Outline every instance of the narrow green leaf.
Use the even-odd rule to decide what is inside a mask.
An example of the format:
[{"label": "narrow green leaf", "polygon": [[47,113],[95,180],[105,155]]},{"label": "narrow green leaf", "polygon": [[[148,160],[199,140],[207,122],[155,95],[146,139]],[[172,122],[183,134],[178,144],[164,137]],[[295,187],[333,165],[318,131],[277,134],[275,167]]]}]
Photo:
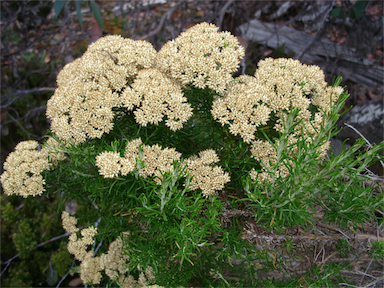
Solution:
[{"label": "narrow green leaf", "polygon": [[65,4],[66,0],[55,0],[54,5],[54,10],[57,17],[60,13]]},{"label": "narrow green leaf", "polygon": [[335,18],[339,16],[340,15],[341,9],[339,8],[334,8],[331,12],[331,16]]},{"label": "narrow green leaf", "polygon": [[100,27],[104,29],[106,27],[103,24],[102,19],[99,8],[97,6],[93,0],[90,1],[91,8],[93,12],[95,18],[97,22],[100,26]]},{"label": "narrow green leaf", "polygon": [[340,85],[342,81],[342,77],[340,76],[336,77],[334,77],[333,80],[332,86],[335,87]]},{"label": "narrow green leaf", "polygon": [[81,0],[76,0],[75,3],[76,11],[79,22],[81,27],[83,28],[82,18],[81,9]]},{"label": "narrow green leaf", "polygon": [[368,4],[368,1],[357,1],[353,6],[352,11],[353,9],[354,18],[359,19],[365,16],[365,10]]},{"label": "narrow green leaf", "polygon": [[48,273],[47,274],[47,280],[46,280],[48,285],[51,286],[55,286],[58,281],[58,275],[57,271],[53,269],[49,269]]}]

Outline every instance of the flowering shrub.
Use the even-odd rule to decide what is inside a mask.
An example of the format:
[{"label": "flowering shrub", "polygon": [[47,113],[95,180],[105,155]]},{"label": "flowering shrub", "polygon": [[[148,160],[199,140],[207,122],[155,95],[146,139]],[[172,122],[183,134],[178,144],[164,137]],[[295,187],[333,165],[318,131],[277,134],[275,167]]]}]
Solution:
[{"label": "flowering shrub", "polygon": [[[80,263],[80,275],[83,283],[117,285],[124,287],[166,287],[182,285],[255,286],[262,280],[256,277],[259,270],[276,268],[275,261],[259,262],[266,254],[247,238],[250,222],[275,232],[298,225],[304,226],[313,223],[313,215],[321,211],[327,220],[342,223],[360,223],[372,216],[376,208],[383,203],[382,195],[373,196],[371,188],[361,186],[362,173],[383,147],[383,142],[364,152],[358,152],[364,142],[357,143],[349,150],[326,160],[330,138],[336,134],[335,124],[347,95],[340,86],[340,78],[330,87],[324,80],[324,75],[318,66],[309,66],[292,59],[266,59],[259,62],[259,67],[254,76],[231,77],[245,53],[236,38],[227,32],[221,32],[212,24],[202,23],[191,28],[167,44],[157,53],[150,43],[125,39],[119,36],[107,36],[90,45],[82,57],[66,65],[57,77],[58,88],[47,104],[47,116],[51,121],[51,134],[40,150],[36,141],[21,142],[7,158],[1,180],[6,195],[36,196],[44,193],[58,193],[63,201],[74,200],[88,207],[87,212],[72,217],[64,210],[62,216],[63,228],[70,234],[67,249]],[[224,277],[224,271],[232,271],[245,275],[239,278]],[[79,230],[77,222],[90,226]],[[340,179],[349,178],[343,185]]]}]

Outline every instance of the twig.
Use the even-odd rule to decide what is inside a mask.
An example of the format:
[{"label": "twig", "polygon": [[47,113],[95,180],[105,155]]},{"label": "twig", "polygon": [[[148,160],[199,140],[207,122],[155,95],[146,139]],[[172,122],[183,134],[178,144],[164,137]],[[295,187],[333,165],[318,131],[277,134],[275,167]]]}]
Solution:
[{"label": "twig", "polygon": [[[344,123],[344,125],[345,125],[353,130],[361,137],[365,140],[369,148],[373,148],[373,146],[364,136],[364,135],[359,132],[356,128],[351,125],[347,123]],[[384,169],[384,162],[380,160],[379,161],[381,164]],[[378,158],[379,158],[379,156],[375,156]]]},{"label": "twig", "polygon": [[376,278],[374,276],[358,270],[352,271],[346,270],[342,270],[339,272],[343,273],[357,275],[362,275],[367,276],[372,278]]},{"label": "twig", "polygon": [[373,285],[374,285],[379,282],[384,280],[384,276],[383,276],[379,278],[378,278],[365,286],[362,288],[367,288]]},{"label": "twig", "polygon": [[[107,53],[112,60],[113,60],[116,65],[117,63],[117,59],[108,51],[104,49],[102,49],[102,51]],[[103,53],[97,52],[100,54],[104,56],[108,56],[103,54],[101,54]]]},{"label": "twig", "polygon": [[302,58],[302,57],[312,46],[319,38],[324,33],[325,25],[326,20],[329,14],[332,10],[334,6],[335,2],[336,1],[332,1],[328,10],[325,14],[321,22],[320,28],[318,30],[315,35],[305,48],[304,47],[297,57],[294,57],[299,60]]},{"label": "twig", "polygon": [[345,283],[339,283],[339,286],[342,286],[340,285],[351,287],[358,288],[358,286],[353,285]]},{"label": "twig", "polygon": [[339,253],[340,252],[336,251],[334,252],[321,261],[321,268],[320,270],[322,271],[324,266],[329,259]]},{"label": "twig", "polygon": [[348,239],[352,238],[350,237],[339,229],[339,228],[329,225],[321,223],[317,223],[317,225],[318,225],[325,228],[336,231],[343,235]]},{"label": "twig", "polygon": [[177,3],[171,8],[161,17],[159,25],[152,31],[149,33],[139,38],[139,40],[142,40],[153,36],[157,34],[162,28],[166,19],[168,19],[169,20],[174,11],[176,11],[179,6],[185,1],[183,0],[181,0]]},{"label": "twig", "polygon": [[[273,235],[268,236],[264,235],[259,235],[251,231],[247,230],[246,229],[247,236],[252,238],[250,239],[254,239],[254,238],[268,241],[275,240],[285,240],[288,238],[287,237],[293,240],[302,240],[306,239],[313,240],[336,240],[345,239],[345,238],[341,236],[331,235],[326,236],[314,235],[308,234],[310,235],[296,236],[291,235],[287,236]],[[363,234],[358,234],[353,238],[356,240],[365,240],[372,239],[378,241],[384,241],[384,237],[380,237],[371,235]]]},{"label": "twig", "polygon": [[240,216],[251,217],[255,215],[255,213],[251,212],[247,212],[240,210],[233,210],[223,209],[223,216],[226,217],[231,217]]},{"label": "twig", "polygon": [[[368,271],[373,261],[373,260],[372,258],[366,269],[364,273],[368,274],[367,273]],[[360,284],[361,286],[363,282],[366,275],[365,274],[360,282]]]},{"label": "twig", "polygon": [[[59,239],[70,235],[72,233],[67,233],[60,235],[61,236],[54,237],[46,241],[39,244],[27,251],[25,252],[27,253],[32,251],[39,247],[43,246],[49,243]],[[10,259],[4,262],[3,264],[6,264],[6,266],[1,273],[0,275],[1,277],[6,270],[12,261],[16,258],[22,254],[20,253],[19,253]]]},{"label": "twig", "polygon": [[[28,94],[45,92],[46,91],[53,91],[57,88],[49,87],[39,87],[41,88],[37,88],[26,90],[15,91],[15,92],[4,95],[2,95],[2,99],[7,99],[12,96],[18,96]],[[17,97],[13,99],[5,105],[0,106],[0,109],[2,109],[9,106],[11,104],[17,99]]]},{"label": "twig", "polygon": [[372,261],[372,259],[368,258],[337,258],[329,260],[329,262],[352,262],[356,261],[361,262],[365,262]]},{"label": "twig", "polygon": [[229,0],[223,7],[220,11],[219,14],[219,21],[217,26],[219,27],[219,31],[222,31],[222,24],[224,15],[226,11],[229,7],[234,1],[235,0]]},{"label": "twig", "polygon": [[[35,246],[29,250],[24,253],[26,253],[30,252],[34,250],[47,244],[62,238],[68,236],[72,234],[68,232],[59,236],[54,237],[50,239]],[[22,253],[19,253],[3,263],[1,264],[6,264],[6,266],[1,273],[0,276],[2,276],[4,272],[5,272],[12,261],[18,257],[25,252],[20,252]],[[80,230],[89,226],[89,225],[81,227],[78,229]]]},{"label": "twig", "polygon": [[56,288],[60,287],[61,283],[65,280],[68,275],[69,275],[70,271],[72,268],[74,264],[76,259],[74,257],[70,268],[67,272],[58,283],[56,287]]},{"label": "twig", "polygon": [[11,115],[7,112],[6,111],[6,115],[12,119],[14,124],[15,122],[20,128],[23,132],[27,134],[28,138],[32,136],[32,137],[36,139],[37,137],[38,139],[38,136],[25,130],[25,128],[19,123],[20,119],[16,119]]}]

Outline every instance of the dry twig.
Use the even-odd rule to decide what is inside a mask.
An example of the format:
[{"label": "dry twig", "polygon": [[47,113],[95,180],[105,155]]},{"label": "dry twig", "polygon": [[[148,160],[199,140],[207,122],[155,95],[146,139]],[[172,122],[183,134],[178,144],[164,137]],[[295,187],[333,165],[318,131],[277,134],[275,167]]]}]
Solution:
[{"label": "dry twig", "polygon": [[139,38],[139,40],[143,40],[153,36],[157,34],[162,28],[166,19],[169,20],[172,15],[179,7],[184,1],[185,0],[181,0],[172,7],[161,17],[160,22],[156,28],[154,30],[147,34]]}]

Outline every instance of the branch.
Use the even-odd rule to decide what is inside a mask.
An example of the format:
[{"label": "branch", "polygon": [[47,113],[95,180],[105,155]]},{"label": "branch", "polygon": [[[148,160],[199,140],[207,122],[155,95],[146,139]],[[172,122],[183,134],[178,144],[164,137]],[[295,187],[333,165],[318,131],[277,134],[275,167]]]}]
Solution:
[{"label": "branch", "polygon": [[[2,95],[2,99],[8,99],[12,96],[19,96],[27,94],[38,93],[44,92],[47,91],[53,91],[57,88],[49,87],[39,87],[41,88],[37,88],[26,90],[15,91],[15,92],[4,95]],[[2,106],[0,106],[0,109],[2,109],[9,106],[11,104],[17,99],[17,97],[13,99],[13,100],[6,104]]]},{"label": "branch", "polygon": [[384,276],[379,278],[378,278],[372,282],[363,287],[363,288],[367,288],[372,286],[373,285],[374,285],[379,282],[384,280]]},{"label": "branch", "polygon": [[[25,252],[25,253],[31,252],[32,251],[36,249],[54,241],[70,235],[73,233],[68,232],[59,236],[54,237],[46,241],[39,244]],[[6,264],[6,266],[1,273],[0,276],[4,275],[3,274],[7,269],[12,261],[18,257],[24,252],[20,252],[22,253],[19,253],[3,263],[1,264]],[[90,225],[85,225],[87,226],[80,227],[79,230],[80,230]]]},{"label": "branch", "polygon": [[324,33],[325,25],[326,20],[329,14],[332,10],[334,6],[335,2],[336,1],[332,1],[332,3],[330,3],[330,6],[328,10],[325,14],[321,22],[321,26],[320,27],[313,38],[312,39],[310,43],[301,51],[297,57],[295,57],[296,59],[301,60],[302,57],[312,46],[322,35]]},{"label": "branch", "polygon": [[56,288],[60,287],[61,284],[66,278],[70,273],[72,268],[73,268],[73,266],[76,260],[76,258],[74,257],[70,268],[67,272],[58,283],[56,287]]},{"label": "branch", "polygon": [[[49,243],[59,239],[70,235],[72,233],[66,233],[59,236],[55,237],[54,237],[46,241],[39,244],[27,251],[25,252],[27,253],[34,250],[39,247],[43,246]],[[6,264],[6,266],[1,273],[0,276],[4,275],[3,274],[7,269],[11,262],[19,256],[22,254],[20,253],[18,253],[18,254],[1,264]]]},{"label": "branch", "polygon": [[230,217],[240,216],[251,217],[255,215],[255,213],[251,212],[247,212],[240,210],[235,210],[223,209],[223,216],[227,218]]},{"label": "branch", "polygon": [[220,17],[219,15],[219,21],[217,26],[219,27],[219,31],[222,31],[222,24],[225,12],[234,1],[235,0],[229,0],[223,7],[220,11],[219,13]]},{"label": "branch", "polygon": [[151,37],[157,34],[162,28],[164,24],[166,18],[169,20],[171,16],[184,1],[185,0],[180,0],[180,1],[173,6],[173,7],[168,10],[166,14],[165,14],[161,17],[159,25],[153,30],[149,33],[139,38],[139,40],[143,40],[147,38]]},{"label": "branch", "polygon": [[[270,242],[274,240],[285,240],[289,238],[293,240],[302,240],[306,239],[313,240],[338,240],[345,239],[345,237],[332,235],[326,236],[317,235],[313,235],[309,234],[310,235],[296,236],[292,235],[288,236],[272,235],[268,236],[264,235],[258,235],[257,233],[247,230],[245,231],[248,235],[241,237],[249,240],[258,239],[264,240],[268,242]],[[370,240],[370,239],[378,241],[384,241],[384,237],[375,236],[373,235],[362,234],[358,234],[354,236],[354,239],[359,240]]]},{"label": "branch", "polygon": [[[361,137],[365,140],[369,148],[373,148],[372,144],[368,141],[366,137],[364,137],[364,135],[359,132],[356,128],[351,125],[347,123],[344,123],[344,125],[345,125],[353,130]],[[380,160],[379,161],[381,164],[384,169],[384,162]],[[379,159],[381,158],[379,156],[375,156]]]},{"label": "branch", "polygon": [[27,134],[28,138],[32,136],[33,138],[37,138],[40,137],[32,133],[30,133],[27,131],[26,130],[19,122],[20,122],[20,119],[16,119],[11,115],[7,112],[6,111],[6,115],[12,119],[12,121],[10,122],[4,122],[1,126],[2,128],[5,124],[10,123],[16,123],[23,132]]}]

